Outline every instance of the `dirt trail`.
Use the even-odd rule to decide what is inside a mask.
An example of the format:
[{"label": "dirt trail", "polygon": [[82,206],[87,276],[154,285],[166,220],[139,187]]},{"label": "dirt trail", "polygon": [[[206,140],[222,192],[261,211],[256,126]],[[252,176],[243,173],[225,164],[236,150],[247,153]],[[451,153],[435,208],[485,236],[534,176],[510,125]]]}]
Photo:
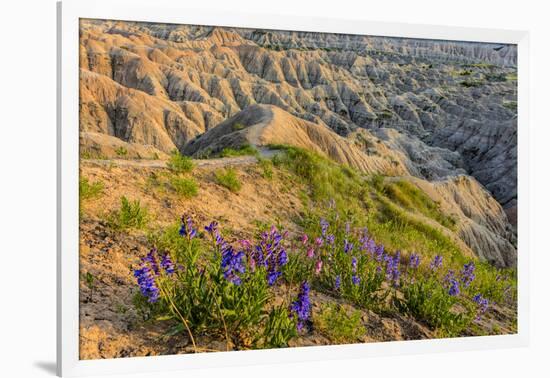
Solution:
[{"label": "dirt trail", "polygon": [[[81,160],[82,163],[95,165],[106,166],[115,165],[121,167],[159,168],[167,168],[167,160],[142,160],[120,159],[88,159],[86,160]],[[210,167],[214,168],[230,166],[236,166],[253,164],[258,162],[258,159],[254,156],[241,156],[237,157],[222,158],[210,159],[197,159],[193,160],[196,167]]]}]

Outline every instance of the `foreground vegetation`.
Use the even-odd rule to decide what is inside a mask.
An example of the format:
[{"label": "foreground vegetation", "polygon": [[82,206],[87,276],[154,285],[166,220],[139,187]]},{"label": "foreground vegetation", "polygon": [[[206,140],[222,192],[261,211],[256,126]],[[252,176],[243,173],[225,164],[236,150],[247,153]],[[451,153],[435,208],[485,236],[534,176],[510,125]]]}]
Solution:
[{"label": "foreground vegetation", "polygon": [[[177,324],[171,332],[187,334],[197,352],[202,350],[195,341],[196,334],[216,335],[224,340],[228,349],[267,348],[286,346],[292,338],[318,330],[334,343],[357,342],[363,333],[358,312],[349,312],[335,304],[324,304],[320,313],[313,317],[311,290],[346,303],[357,309],[367,309],[380,314],[398,313],[408,315],[429,326],[438,337],[446,337],[480,333],[478,325],[491,305],[513,303],[516,298],[515,270],[499,270],[487,264],[467,259],[441,228],[454,229],[457,220],[442,213],[439,206],[412,184],[402,180],[388,180],[378,176],[368,177],[308,151],[286,146],[273,146],[282,151],[270,161],[262,160],[259,165],[263,178],[286,180],[304,189],[301,195],[306,211],[294,222],[301,226],[303,233],[291,234],[273,226],[259,225],[254,240],[234,240],[230,234],[225,234],[216,221],[202,227],[196,227],[191,217],[183,216],[180,224],[151,234],[151,244],[155,246],[134,272],[140,291],[135,300],[136,305],[145,318],[155,321],[171,319]],[[217,182],[236,193],[241,186],[234,169],[215,172]],[[415,214],[432,219],[442,227],[430,226]]]}]

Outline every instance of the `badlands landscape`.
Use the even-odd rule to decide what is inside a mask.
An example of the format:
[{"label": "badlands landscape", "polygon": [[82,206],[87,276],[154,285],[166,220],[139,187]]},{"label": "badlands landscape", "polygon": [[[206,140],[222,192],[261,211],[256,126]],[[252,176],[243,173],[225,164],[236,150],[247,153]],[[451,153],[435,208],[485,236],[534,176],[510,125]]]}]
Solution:
[{"label": "badlands landscape", "polygon": [[517,329],[516,290],[517,230],[517,50],[511,45],[112,21],[82,19],[80,29],[80,358],[87,359],[451,337],[516,333]]}]

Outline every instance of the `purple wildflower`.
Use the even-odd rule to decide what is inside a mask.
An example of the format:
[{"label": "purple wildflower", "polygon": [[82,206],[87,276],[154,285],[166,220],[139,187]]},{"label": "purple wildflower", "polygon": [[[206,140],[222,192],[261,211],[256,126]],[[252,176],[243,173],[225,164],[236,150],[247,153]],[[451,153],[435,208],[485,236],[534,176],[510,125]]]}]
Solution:
[{"label": "purple wildflower", "polygon": [[352,259],[352,272],[355,273],[356,273],[357,269],[357,260],[354,256]]},{"label": "purple wildflower", "polygon": [[319,247],[321,247],[323,244],[323,239],[319,237],[315,239],[315,245]]},{"label": "purple wildflower", "polygon": [[328,230],[329,226],[328,220],[327,222],[324,218],[320,220],[321,230],[322,235],[325,237]]},{"label": "purple wildflower", "polygon": [[269,232],[264,232],[261,234],[259,243],[255,247],[251,257],[254,259],[256,266],[262,266],[266,267],[268,274],[268,284],[271,286],[275,284],[277,279],[281,276],[280,268],[288,263],[288,255],[282,244],[284,234],[279,233],[275,226],[272,226]]},{"label": "purple wildflower", "polygon": [[436,255],[430,264],[430,269],[433,271],[438,270],[442,265],[443,261],[443,257],[440,255]]},{"label": "purple wildflower", "polygon": [[181,218],[181,226],[179,232],[180,235],[189,239],[193,238],[197,235],[197,231],[194,227],[192,217],[183,215]]},{"label": "purple wildflower", "polygon": [[417,269],[420,263],[420,257],[418,254],[414,253],[410,255],[409,262],[409,267],[413,269]]},{"label": "purple wildflower", "polygon": [[389,281],[393,283],[394,286],[398,286],[400,275],[399,265],[400,261],[400,253],[398,250],[394,256],[386,255],[386,276]]},{"label": "purple wildflower", "polygon": [[341,283],[341,278],[339,274],[337,277],[336,275],[335,284],[335,289],[338,290],[340,289]]},{"label": "purple wildflower", "polygon": [[161,262],[160,264],[162,268],[169,275],[173,274],[175,272],[175,268],[173,263],[168,253],[165,253],[161,258]]},{"label": "purple wildflower", "polygon": [[488,310],[489,302],[489,300],[485,298],[480,294],[476,294],[473,298],[473,300],[478,306],[478,312],[476,318],[476,320],[480,320],[482,315],[483,314]]},{"label": "purple wildflower", "polygon": [[212,221],[209,225],[205,226],[205,229],[208,233],[213,234],[217,232],[218,230],[218,222],[214,221]]},{"label": "purple wildflower", "polygon": [[348,242],[348,241],[346,238],[344,241],[344,251],[346,254],[353,250],[354,246],[353,243]]},{"label": "purple wildflower", "polygon": [[335,236],[333,234],[326,236],[326,240],[328,244],[333,245],[335,241]]},{"label": "purple wildflower", "polygon": [[468,287],[475,278],[475,272],[474,274],[475,269],[475,265],[473,262],[469,262],[463,266],[463,269],[461,273],[461,280],[466,288],[467,287]]},{"label": "purple wildflower", "polygon": [[138,285],[143,296],[147,298],[149,303],[154,303],[158,301],[159,295],[159,290],[155,282],[154,275],[151,269],[144,263],[142,263],[141,268],[134,270],[134,276],[137,280]]},{"label": "purple wildflower", "polygon": [[296,300],[291,304],[290,308],[291,312],[291,316],[296,316],[298,321],[297,326],[298,332],[302,329],[308,320],[310,316],[311,310],[311,305],[309,295],[310,288],[308,282],[304,281],[301,286],[300,291]]},{"label": "purple wildflower", "polygon": [[273,286],[276,283],[277,279],[283,274],[279,271],[269,271],[267,275],[267,281],[269,286]]},{"label": "purple wildflower", "polygon": [[374,247],[373,252],[374,250],[375,257],[378,262],[380,262],[383,260],[384,252],[384,247],[381,243],[380,245]]},{"label": "purple wildflower", "polygon": [[142,258],[143,263],[147,264],[147,262],[150,266],[153,272],[156,276],[160,276],[160,271],[157,256],[157,252],[156,248],[152,248],[146,256]]},{"label": "purple wildflower", "polygon": [[456,279],[452,278],[451,278],[449,282],[449,287],[448,294],[451,296],[457,296],[460,294],[460,290],[458,281]]},{"label": "purple wildflower", "polygon": [[241,285],[241,279],[237,274],[243,274],[246,270],[244,260],[245,255],[243,251],[235,252],[231,246],[227,247],[222,254],[221,266],[224,273],[224,278],[233,283],[237,285]]},{"label": "purple wildflower", "polygon": [[359,276],[355,274],[353,275],[352,276],[352,283],[357,286],[358,285],[359,285],[361,280]]},{"label": "purple wildflower", "polygon": [[447,273],[446,274],[443,279],[443,283],[446,285],[450,284],[451,280],[455,279],[455,271],[450,269],[449,269]]}]

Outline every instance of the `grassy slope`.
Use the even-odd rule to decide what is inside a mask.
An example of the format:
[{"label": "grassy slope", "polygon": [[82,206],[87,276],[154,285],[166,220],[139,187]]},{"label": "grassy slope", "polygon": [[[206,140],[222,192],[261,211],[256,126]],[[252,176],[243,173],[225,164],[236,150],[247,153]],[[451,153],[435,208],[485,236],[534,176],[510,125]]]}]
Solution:
[{"label": "grassy slope", "polygon": [[[461,252],[459,247],[442,231],[442,227],[453,232],[456,221],[440,211],[439,206],[412,184],[405,181],[388,180],[379,176],[365,176],[354,170],[310,152],[293,147],[277,146],[282,151],[270,160],[262,160],[254,167],[240,167],[235,170],[235,179],[242,181],[244,190],[227,191],[216,176],[217,172],[195,172],[187,160],[175,165],[175,169],[149,173],[147,178],[134,183],[126,181],[122,192],[138,187],[132,198],[142,199],[142,205],[149,208],[146,225],[140,225],[141,230],[132,229],[130,233],[146,235],[165,229],[168,219],[177,220],[177,214],[188,210],[192,211],[215,191],[221,191],[220,198],[229,203],[240,200],[246,213],[246,200],[249,196],[248,187],[255,191],[258,184],[268,187],[276,193],[298,196],[301,202],[301,209],[282,219],[295,225],[291,229],[302,230],[311,235],[320,234],[319,222],[322,217],[328,219],[334,227],[343,229],[345,222],[349,221],[356,228],[366,227],[377,243],[383,244],[389,252],[399,250],[406,255],[415,251],[423,256],[425,263],[436,254],[444,256],[448,266],[458,271],[468,260]],[[99,188],[102,183],[95,175],[88,180],[84,175],[82,183],[83,217],[102,218],[113,224],[113,216],[121,216],[122,209],[116,210],[121,192],[117,190],[113,194],[105,181],[106,190],[88,190],[91,185]],[[515,291],[515,272],[511,270],[498,270],[488,265],[478,263],[476,283],[471,292],[479,292],[497,303],[504,303],[503,290],[509,286]],[[263,211],[267,216],[260,220],[255,217],[239,218],[240,224],[231,224],[235,220],[230,217],[220,218],[229,231],[247,228],[248,232],[279,223],[281,216],[268,215],[272,205],[268,203]],[[323,304],[321,317],[345,316],[335,310],[326,310]],[[203,205],[206,219],[217,213],[218,209],[213,203],[213,208]],[[174,204],[168,210],[156,205],[162,201]],[[468,333],[483,334],[489,331],[470,329]],[[99,208],[89,207],[87,203],[95,201],[100,204]],[[111,232],[125,233],[130,231],[120,228]],[[266,197],[253,199],[259,203],[266,202]],[[285,207],[285,202],[275,201],[276,206]],[[177,185],[183,181],[197,185]],[[109,172],[102,172],[108,177],[117,174]],[[105,203],[114,209],[105,211]],[[117,195],[106,202],[102,197],[111,197]]]}]

